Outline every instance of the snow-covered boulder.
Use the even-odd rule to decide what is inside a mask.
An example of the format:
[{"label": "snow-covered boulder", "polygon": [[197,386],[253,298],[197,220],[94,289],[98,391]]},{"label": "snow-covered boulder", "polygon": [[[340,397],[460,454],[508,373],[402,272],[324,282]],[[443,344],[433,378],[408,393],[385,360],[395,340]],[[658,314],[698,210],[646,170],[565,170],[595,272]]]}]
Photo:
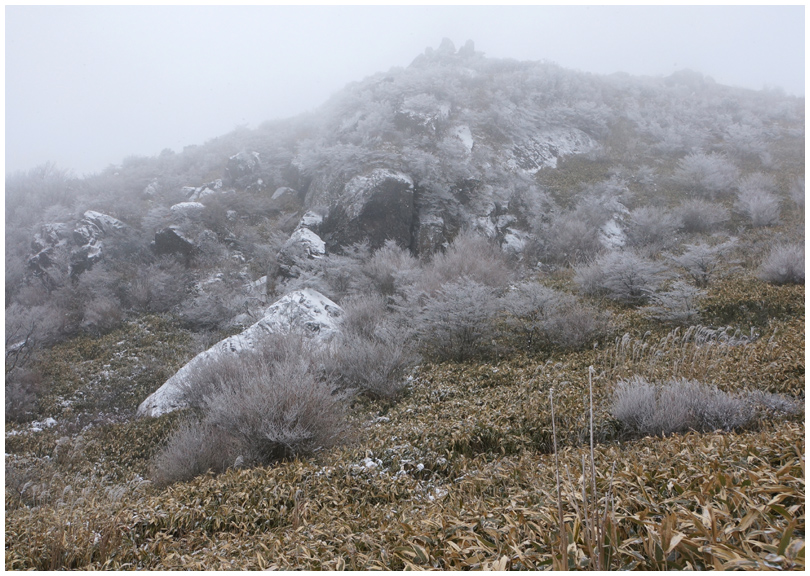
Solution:
[{"label": "snow-covered boulder", "polygon": [[196,246],[192,240],[186,237],[182,231],[177,226],[170,226],[156,232],[154,241],[152,245],[153,250],[158,254],[181,254],[187,257],[190,257]]},{"label": "snow-covered boulder", "polygon": [[225,170],[228,180],[231,184],[235,184],[240,179],[245,177],[254,175],[260,167],[260,156],[258,152],[252,151],[251,152],[243,151],[229,158]]},{"label": "snow-covered boulder", "polygon": [[287,277],[298,277],[296,269],[310,261],[322,258],[326,255],[326,247],[324,241],[314,232],[308,228],[298,227],[279,251],[276,258],[280,273]]},{"label": "snow-covered boulder", "polygon": [[534,174],[544,167],[556,168],[558,158],[573,155],[586,153],[598,148],[598,144],[591,136],[576,128],[559,127],[545,130],[514,146],[506,163],[508,167],[530,174]]},{"label": "snow-covered boulder", "polygon": [[198,218],[206,208],[202,203],[189,201],[190,202],[183,202],[172,205],[170,208],[172,216],[175,220],[194,219]]},{"label": "snow-covered boulder", "polygon": [[190,202],[197,202],[202,198],[217,193],[224,192],[223,187],[223,183],[221,179],[217,179],[198,187],[185,186],[181,190],[187,197]]},{"label": "snow-covered boulder", "polygon": [[336,304],[315,290],[306,289],[292,292],[282,297],[268,308],[263,318],[239,334],[226,338],[193,358],[159,388],[142,402],[137,411],[138,417],[149,416],[156,417],[187,406],[185,396],[187,385],[194,385],[190,377],[197,368],[210,361],[214,361],[227,355],[238,355],[259,346],[269,334],[288,333],[292,331],[299,332],[315,339],[325,341],[331,338],[338,330],[338,322],[343,310]]},{"label": "snow-covered boulder", "polygon": [[82,219],[73,230],[72,238],[76,248],[71,251],[70,258],[70,274],[74,277],[91,268],[93,264],[103,259],[102,236],[125,229],[126,225],[114,217],[92,210],[88,210],[83,215]]}]

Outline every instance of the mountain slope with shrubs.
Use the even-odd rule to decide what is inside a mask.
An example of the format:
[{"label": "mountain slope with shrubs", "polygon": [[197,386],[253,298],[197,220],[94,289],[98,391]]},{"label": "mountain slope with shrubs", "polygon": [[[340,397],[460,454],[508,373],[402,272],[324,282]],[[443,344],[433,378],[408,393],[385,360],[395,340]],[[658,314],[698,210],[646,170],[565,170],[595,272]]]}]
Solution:
[{"label": "mountain slope with shrubs", "polygon": [[[662,78],[587,75],[547,63],[489,59],[469,42],[458,50],[447,40],[402,67],[350,84],[313,113],[228,134],[198,146],[136,158],[80,179],[50,163],[6,177],[6,568],[541,569],[804,569],[804,99],[729,87],[687,70]],[[327,304],[335,330],[294,316],[288,296],[303,293]],[[141,418],[138,408],[182,368],[181,400]]]}]

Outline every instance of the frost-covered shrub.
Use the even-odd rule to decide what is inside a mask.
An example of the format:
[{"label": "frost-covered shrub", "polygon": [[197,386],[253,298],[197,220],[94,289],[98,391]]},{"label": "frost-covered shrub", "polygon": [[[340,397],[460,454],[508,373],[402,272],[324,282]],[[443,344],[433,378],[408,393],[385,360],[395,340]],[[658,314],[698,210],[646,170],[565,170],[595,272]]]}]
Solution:
[{"label": "frost-covered shrub", "polygon": [[627,225],[626,229],[627,245],[637,247],[645,247],[657,251],[668,248],[677,241],[676,232],[682,226],[678,216],[663,208],[654,206],[644,206],[632,210],[626,219]]},{"label": "frost-covered shrub", "polygon": [[805,255],[804,246],[799,244],[780,244],[773,247],[760,265],[758,272],[758,277],[763,280],[772,284],[804,284],[805,270]]},{"label": "frost-covered shrub", "polygon": [[696,244],[686,244],[684,252],[680,255],[670,257],[676,264],[686,269],[698,287],[707,287],[724,258],[735,244],[734,240],[712,246],[703,242]]},{"label": "frost-covered shrub", "polygon": [[747,177],[740,182],[738,195],[734,206],[736,211],[748,218],[754,227],[759,227],[775,225],[779,222],[780,208],[780,200],[772,191],[774,187],[773,177],[757,173]]},{"label": "frost-covered shrub", "polygon": [[731,191],[737,181],[739,172],[736,166],[723,154],[713,153],[694,152],[689,154],[680,160],[673,176],[675,183],[695,194],[712,198],[722,193]]},{"label": "frost-covered shrub", "polygon": [[584,347],[607,330],[607,320],[605,316],[586,304],[577,301],[575,297],[544,286],[536,282],[526,281],[518,284],[510,289],[501,299],[500,304],[504,313],[504,323],[510,337],[519,339],[521,347],[532,348],[540,346],[552,346],[565,349],[578,349]]},{"label": "frost-covered shrub", "polygon": [[38,372],[21,367],[11,372],[7,372],[5,383],[5,417],[6,421],[24,422],[33,419],[37,406],[37,400],[43,389],[43,381],[41,376]]},{"label": "frost-covered shrub", "polygon": [[659,263],[642,257],[631,251],[613,251],[600,256],[593,263],[575,268],[574,280],[584,294],[602,295],[619,302],[636,305],[645,303],[665,278],[666,267]]},{"label": "frost-covered shrub", "polygon": [[791,185],[790,192],[790,197],[796,206],[803,214],[805,203],[805,189],[804,178],[799,178]]},{"label": "frost-covered shrub", "polygon": [[475,283],[491,287],[504,287],[510,280],[512,272],[508,256],[503,253],[498,246],[472,231],[463,231],[454,240],[445,252],[436,254],[424,268],[421,276],[415,286],[424,293],[433,294],[446,283],[457,281],[463,277]]},{"label": "frost-covered shrub", "polygon": [[398,246],[394,240],[388,240],[382,247],[375,252],[362,264],[362,272],[368,278],[371,288],[384,295],[392,295],[402,286],[409,285],[415,281],[419,268],[419,261],[411,255],[409,251]]},{"label": "frost-covered shrub", "polygon": [[166,445],[153,459],[150,471],[150,477],[155,486],[162,487],[178,482],[185,481],[208,472],[221,473],[233,466],[241,455],[241,447],[238,441],[226,431],[207,422],[195,418],[182,424],[169,438]]},{"label": "frost-covered shrub", "polygon": [[698,233],[709,233],[714,231],[730,219],[730,212],[720,204],[697,198],[684,201],[681,205],[676,208],[675,213],[681,224],[681,229],[687,232]]},{"label": "frost-covered shrub", "polygon": [[[212,360],[195,370],[186,385],[187,399],[200,419],[177,434],[155,461],[156,469],[168,467],[168,482],[173,481],[171,457],[181,461],[181,454],[188,453],[178,467],[182,477],[210,469],[220,471],[234,462],[239,455],[245,464],[265,464],[279,459],[308,454],[322,447],[329,447],[339,440],[346,429],[345,413],[348,393],[338,390],[338,385],[327,377],[322,356],[303,337],[295,335],[271,335],[258,349]],[[194,439],[195,431],[217,446],[225,458]]]},{"label": "frost-covered shrub", "polygon": [[693,325],[699,320],[700,314],[698,300],[706,295],[704,291],[682,281],[676,281],[666,290],[654,293],[650,299],[651,304],[643,310],[646,315],[654,319],[670,324]]},{"label": "frost-covered shrub", "polygon": [[586,261],[603,249],[599,237],[599,226],[582,219],[577,211],[564,213],[556,218],[541,232],[542,246],[541,255],[542,261],[568,265],[572,265]]},{"label": "frost-covered shrub", "polygon": [[96,335],[105,334],[120,326],[123,321],[123,312],[121,308],[121,304],[117,299],[110,295],[101,294],[96,296],[85,305],[81,328],[91,334]]},{"label": "frost-covered shrub", "polygon": [[498,294],[496,289],[466,277],[443,284],[436,292],[421,299],[421,304],[412,311],[411,327],[423,354],[438,360],[450,360],[463,361],[474,357],[491,353],[494,348],[493,340],[497,337],[494,321],[498,311],[497,298]]},{"label": "frost-covered shrub", "polygon": [[345,334],[330,344],[326,369],[331,379],[343,388],[357,391],[372,397],[392,399],[399,395],[407,383],[406,376],[409,369],[415,365],[418,357],[402,339],[389,336],[369,338],[356,334]]},{"label": "frost-covered shrub", "polygon": [[[268,463],[279,459],[312,453],[317,449],[330,446],[336,442],[345,429],[346,395],[336,391],[334,385],[320,380],[310,358],[300,357],[272,363],[254,362],[245,369],[234,369],[234,377],[207,400],[205,421],[235,437],[239,442],[247,462]],[[233,364],[244,361],[240,356]]]},{"label": "frost-covered shrub", "polygon": [[388,308],[385,296],[372,294],[366,297],[357,295],[346,299],[342,305],[344,311],[341,317],[341,334],[330,345],[324,359],[326,375],[342,388],[355,389],[372,397],[395,398],[405,386],[405,373],[419,360],[408,341],[408,330],[397,322],[398,313]]},{"label": "frost-covered shrub", "polygon": [[731,394],[693,380],[672,379],[658,386],[644,378],[636,376],[617,383],[610,411],[614,418],[622,422],[628,431],[641,436],[680,433],[691,430],[706,431],[739,429],[751,424],[757,418],[757,410],[741,395]]}]

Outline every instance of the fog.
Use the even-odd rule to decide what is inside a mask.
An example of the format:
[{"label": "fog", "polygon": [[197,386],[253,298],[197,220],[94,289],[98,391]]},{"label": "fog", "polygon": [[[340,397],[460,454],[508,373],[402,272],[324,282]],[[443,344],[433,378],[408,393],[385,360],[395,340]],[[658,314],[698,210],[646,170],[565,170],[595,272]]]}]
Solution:
[{"label": "fog", "polygon": [[778,88],[795,95],[804,96],[804,6],[636,7],[600,6],[595,7],[377,6],[121,7],[7,6],[5,10],[6,52],[6,113],[5,168],[7,173],[50,161],[79,175],[96,172],[133,154],[153,156],[168,147],[176,151],[228,132],[241,125],[253,128],[266,120],[293,116],[317,107],[346,84],[395,66],[406,66],[419,54],[448,36],[459,48],[470,38],[487,57],[553,61],[566,68],[602,74],[621,71],[636,75],[665,76],[687,67],[710,76],[719,83],[755,89]]}]

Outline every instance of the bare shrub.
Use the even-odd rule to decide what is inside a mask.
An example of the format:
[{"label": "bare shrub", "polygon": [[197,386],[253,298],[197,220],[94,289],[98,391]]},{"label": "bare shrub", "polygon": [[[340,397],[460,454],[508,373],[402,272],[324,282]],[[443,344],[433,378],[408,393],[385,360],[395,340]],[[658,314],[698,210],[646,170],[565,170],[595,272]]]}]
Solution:
[{"label": "bare shrub", "polygon": [[707,287],[719,266],[723,257],[728,253],[735,244],[734,240],[712,246],[706,243],[686,244],[683,254],[670,257],[674,262],[686,269],[698,287]]},{"label": "bare shrub", "polygon": [[573,211],[561,215],[554,219],[548,227],[541,233],[543,242],[542,259],[547,262],[571,265],[583,262],[592,257],[602,250],[602,245],[599,238],[599,225],[595,225],[584,220],[577,212]]},{"label": "bare shrub", "polygon": [[411,255],[409,251],[398,246],[394,240],[389,240],[362,265],[362,272],[369,279],[372,289],[384,295],[393,295],[401,286],[413,284],[419,271],[419,261]]},{"label": "bare shrub", "polygon": [[245,460],[265,464],[279,459],[308,454],[336,443],[345,430],[346,394],[337,392],[332,384],[322,382],[317,376],[309,358],[299,357],[273,363],[254,362],[247,371],[234,373],[234,379],[226,383],[225,387],[207,399],[205,421],[229,433],[239,440]]},{"label": "bare shrub", "polygon": [[189,480],[207,472],[220,473],[233,466],[237,458],[241,455],[239,443],[225,431],[209,423],[197,419],[193,419],[182,424],[169,438],[165,447],[154,457],[150,472],[151,479],[156,486],[161,487],[177,482]]},{"label": "bare shrub", "polygon": [[81,328],[93,335],[99,335],[108,333],[121,325],[124,317],[120,302],[112,296],[102,294],[96,296],[85,305]]},{"label": "bare shrub", "polygon": [[750,219],[752,226],[757,227],[770,226],[778,224],[780,213],[780,202],[778,197],[766,189],[756,186],[756,183],[748,184],[743,183],[741,187],[734,205],[735,210],[744,216]]},{"label": "bare shrub", "polygon": [[626,233],[628,245],[636,247],[647,247],[655,251],[669,248],[677,241],[676,231],[682,226],[678,216],[661,207],[651,206],[644,206],[632,210],[628,216]]},{"label": "bare shrub", "polygon": [[757,275],[761,279],[769,283],[778,285],[787,284],[804,284],[805,270],[805,259],[804,246],[799,244],[780,244],[773,247],[760,265]]},{"label": "bare shrub", "polygon": [[804,178],[799,177],[795,180],[791,186],[790,191],[790,196],[795,205],[801,212],[803,214],[805,203],[805,189]]},{"label": "bare shrub", "polygon": [[358,391],[375,398],[393,399],[399,395],[407,383],[405,378],[407,371],[417,362],[417,357],[404,342],[391,338],[369,338],[356,334],[347,334],[333,342],[329,350],[329,363],[327,369],[329,376],[342,387]]},{"label": "bare shrub", "polygon": [[684,201],[675,211],[675,215],[679,219],[681,227],[684,231],[694,233],[709,233],[714,231],[730,219],[730,213],[726,208],[719,204],[698,198],[695,198]]},{"label": "bare shrub", "polygon": [[492,352],[494,347],[493,341],[496,335],[494,320],[498,311],[497,302],[497,290],[467,277],[463,277],[458,280],[444,284],[434,294],[424,297],[422,305],[413,312],[412,330],[424,355],[440,360],[451,360],[462,361],[481,355],[486,355]]},{"label": "bare shrub", "polygon": [[625,425],[628,430],[639,435],[662,435],[685,432],[689,430],[706,431],[739,429],[749,425],[757,418],[757,412],[743,396],[728,393],[692,380],[673,378],[660,385],[656,385],[641,377],[636,376],[617,383],[611,408],[611,414]]},{"label": "bare shrub", "polygon": [[591,307],[577,301],[575,297],[541,285],[536,282],[527,281],[518,284],[510,289],[502,298],[500,303],[506,313],[505,326],[513,337],[517,336],[521,343],[521,347],[532,348],[540,346],[550,346],[566,349],[579,349],[591,342],[597,337],[605,333],[608,326],[606,316]]},{"label": "bare shrub", "polygon": [[614,252],[604,254],[591,264],[575,268],[575,280],[584,294],[602,295],[619,302],[636,305],[646,303],[650,296],[664,279],[666,269],[663,265],[639,256],[633,251]]},{"label": "bare shrub", "polygon": [[23,422],[30,421],[36,413],[37,407],[37,400],[43,389],[43,383],[41,375],[37,372],[23,367],[6,375],[5,386],[5,421]]},{"label": "bare shrub", "polygon": [[675,183],[687,189],[694,194],[713,198],[721,193],[731,191],[738,177],[738,169],[724,154],[715,153],[694,152],[681,159],[673,176]]},{"label": "bare shrub", "polygon": [[659,321],[671,324],[688,325],[693,324],[700,319],[699,299],[705,296],[705,292],[682,281],[675,281],[667,290],[655,293],[651,297],[651,304],[642,311],[648,316]]},{"label": "bare shrub", "polygon": [[456,281],[463,277],[481,285],[491,287],[503,287],[509,282],[512,272],[508,257],[500,249],[497,245],[472,231],[464,231],[459,234],[444,253],[437,253],[431,261],[426,265],[417,285],[419,290],[432,295],[446,283]]},{"label": "bare shrub", "polygon": [[372,338],[376,335],[378,329],[383,323],[388,312],[386,298],[378,294],[371,294],[367,296],[356,295],[348,298],[342,303],[343,313],[340,318],[341,328],[344,334],[349,334]]}]

